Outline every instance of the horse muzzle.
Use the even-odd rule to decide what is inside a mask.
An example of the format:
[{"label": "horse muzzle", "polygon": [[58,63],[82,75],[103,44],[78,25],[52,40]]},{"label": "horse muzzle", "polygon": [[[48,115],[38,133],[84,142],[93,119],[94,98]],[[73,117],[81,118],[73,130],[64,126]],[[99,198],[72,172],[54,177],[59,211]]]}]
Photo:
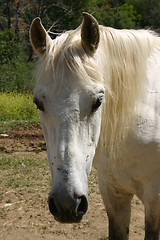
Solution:
[{"label": "horse muzzle", "polygon": [[63,192],[62,191],[61,198],[55,194],[50,194],[48,199],[48,203],[49,209],[51,213],[58,222],[65,223],[79,223],[82,219],[83,215],[87,212],[88,208],[88,197],[87,197],[84,195],[79,196],[75,197],[67,196],[63,196]]}]

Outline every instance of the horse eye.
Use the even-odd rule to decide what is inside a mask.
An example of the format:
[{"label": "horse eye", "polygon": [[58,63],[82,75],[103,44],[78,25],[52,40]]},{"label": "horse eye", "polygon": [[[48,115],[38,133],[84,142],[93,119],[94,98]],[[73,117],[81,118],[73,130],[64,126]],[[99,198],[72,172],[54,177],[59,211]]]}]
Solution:
[{"label": "horse eye", "polygon": [[99,92],[98,95],[98,96],[93,103],[91,112],[93,113],[94,112],[99,108],[102,103],[104,99],[104,95],[105,97],[104,92],[103,90]]},{"label": "horse eye", "polygon": [[36,104],[37,108],[38,110],[39,108],[39,110],[44,112],[44,106],[42,102],[40,101],[38,101],[40,100],[36,97],[33,98],[33,103]]},{"label": "horse eye", "polygon": [[98,109],[102,102],[102,100],[98,98],[94,103],[93,102],[91,113],[92,111],[92,113]]}]

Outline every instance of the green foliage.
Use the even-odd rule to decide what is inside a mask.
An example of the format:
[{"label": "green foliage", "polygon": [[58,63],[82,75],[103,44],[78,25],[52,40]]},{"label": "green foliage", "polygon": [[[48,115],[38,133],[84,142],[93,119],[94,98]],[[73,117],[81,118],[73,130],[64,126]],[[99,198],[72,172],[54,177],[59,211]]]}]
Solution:
[{"label": "green foliage", "polygon": [[26,94],[5,93],[4,93],[0,93],[0,131],[2,131],[6,128],[11,127],[17,124],[37,123],[39,122],[39,111],[38,111],[33,103],[33,99],[32,95]]},{"label": "green foliage", "polygon": [[100,0],[99,1],[95,1],[95,4],[92,5],[92,8],[91,8],[94,13],[94,17],[95,16],[99,23],[100,24],[107,26],[114,27],[115,18],[115,14],[114,9],[106,2],[108,2],[110,1]]},{"label": "green foliage", "polygon": [[23,95],[22,94],[6,93],[1,93],[0,96],[0,111],[1,115],[0,116],[0,120],[1,120],[5,121],[14,119],[17,120],[23,120],[37,118],[37,112],[36,108],[33,104],[32,96],[27,94]]},{"label": "green foliage", "polygon": [[[121,29],[124,28],[136,28],[138,27],[140,22],[141,16],[142,15],[138,14],[133,5],[126,3],[123,4],[124,1],[115,1],[115,3],[111,1],[99,0],[94,2],[97,4],[93,6],[92,6],[95,11],[95,13],[94,14],[100,24],[104,24],[103,25]],[[95,9],[99,8],[99,12]]]},{"label": "green foliage", "polygon": [[20,53],[21,46],[19,38],[14,34],[12,30],[8,29],[0,33],[0,65],[6,64],[8,63],[15,58],[17,58],[17,57]]},{"label": "green foliage", "polygon": [[[82,20],[82,12],[88,11],[89,13],[91,8],[91,7],[94,2],[93,0],[88,1],[88,0],[79,1],[71,0],[63,0],[64,4],[66,5],[68,10],[65,14],[64,18],[62,18],[63,29],[73,29],[77,27],[77,26],[81,24]],[[64,14],[63,12],[62,14]]]},{"label": "green foliage", "polygon": [[145,0],[141,1],[137,0],[127,0],[125,1],[129,4],[132,4],[137,12],[137,13],[141,15],[140,27],[142,28],[151,27],[154,29],[160,28],[160,20],[159,16],[160,8],[160,0]]},{"label": "green foliage", "polygon": [[119,19],[117,25],[118,25],[117,27],[121,29],[126,28],[135,28],[140,25],[139,24],[141,19],[141,15],[138,14],[134,8],[134,6],[132,5],[130,5],[126,3],[122,5],[119,8],[118,17]]},{"label": "green foliage", "polygon": [[0,65],[0,73],[1,71],[0,80],[0,90],[2,91],[13,92],[23,92],[30,91],[32,90],[34,85],[33,76],[34,62],[26,62],[26,60],[22,57],[24,56],[19,56],[19,58],[17,58],[11,61],[7,64]]},{"label": "green foliage", "polygon": [[0,32],[0,84],[0,91],[15,91],[20,92],[28,90],[32,90],[33,86],[33,82],[31,83],[33,72],[33,67],[34,63],[32,62],[27,62],[27,56],[25,56],[25,54],[23,44],[23,38],[18,37],[14,34],[12,30],[6,30],[2,32]]},{"label": "green foliage", "polygon": [[124,0],[111,1],[109,0],[89,0],[91,1],[86,0],[82,1],[68,0],[64,0],[60,2],[54,3],[49,0],[41,2],[40,0],[34,1],[38,4],[32,4],[28,4],[23,15],[23,19],[28,23],[30,23],[34,16],[38,14],[41,18],[47,30],[53,25],[52,31],[56,32],[57,31],[72,29],[76,28],[82,21],[82,11],[86,11],[92,14],[96,17],[100,24],[113,27],[123,28],[123,27],[127,28],[131,28],[135,27],[139,24],[140,16],[136,11],[133,5],[128,3]]}]

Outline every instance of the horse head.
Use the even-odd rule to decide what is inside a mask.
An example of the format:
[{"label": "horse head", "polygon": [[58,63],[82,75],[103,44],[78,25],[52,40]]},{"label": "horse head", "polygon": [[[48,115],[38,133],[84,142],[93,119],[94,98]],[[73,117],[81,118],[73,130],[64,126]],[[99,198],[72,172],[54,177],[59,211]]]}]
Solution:
[{"label": "horse head", "polygon": [[104,99],[105,90],[103,84],[103,76],[101,76],[96,60],[96,53],[100,39],[99,25],[94,17],[84,12],[82,25],[76,30],[67,32],[53,40],[49,36],[42,24],[39,18],[33,20],[30,30],[30,37],[33,48],[39,54],[39,64],[37,78],[37,83],[34,93],[34,102],[40,110],[40,115],[43,133],[46,141],[48,158],[52,176],[52,188],[48,199],[49,209],[57,221],[69,223],[74,222],[79,222],[88,209],[88,178],[94,157],[100,134],[102,103]]}]

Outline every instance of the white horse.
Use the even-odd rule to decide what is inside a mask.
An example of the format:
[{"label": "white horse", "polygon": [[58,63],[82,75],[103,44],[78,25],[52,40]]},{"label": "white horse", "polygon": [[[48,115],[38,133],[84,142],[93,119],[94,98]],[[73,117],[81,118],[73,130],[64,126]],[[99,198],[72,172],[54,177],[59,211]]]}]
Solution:
[{"label": "white horse", "polygon": [[38,54],[40,59],[37,74],[37,83],[34,93],[34,102],[40,110],[40,114],[43,132],[47,146],[48,158],[52,175],[52,187],[48,202],[50,211],[58,221],[69,223],[80,221],[88,208],[88,177],[93,162],[98,172],[99,186],[109,220],[109,240],[124,240],[129,239],[129,230],[131,207],[131,201],[134,194],[143,202],[145,209],[145,240],[158,240],[160,229],[160,53],[158,49],[160,45],[160,38],[153,32],[145,30],[118,30],[98,25],[96,19],[88,13],[83,13],[83,23],[77,29],[64,33],[53,41],[49,36],[38,18],[33,20],[30,31],[30,37],[33,48]]}]

